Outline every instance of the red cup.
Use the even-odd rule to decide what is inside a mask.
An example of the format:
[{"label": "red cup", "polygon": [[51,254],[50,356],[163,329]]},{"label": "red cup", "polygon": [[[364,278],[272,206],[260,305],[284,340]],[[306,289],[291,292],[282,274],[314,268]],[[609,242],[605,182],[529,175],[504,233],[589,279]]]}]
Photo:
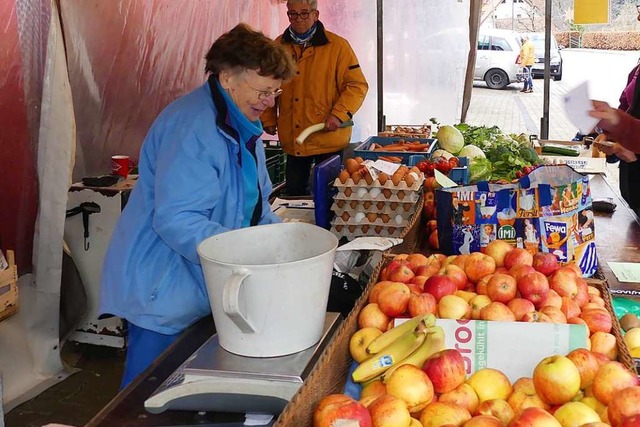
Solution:
[{"label": "red cup", "polygon": [[126,179],[129,174],[133,168],[133,162],[131,161],[129,156],[123,155],[115,155],[111,157],[111,171],[112,175],[116,175],[121,176]]}]

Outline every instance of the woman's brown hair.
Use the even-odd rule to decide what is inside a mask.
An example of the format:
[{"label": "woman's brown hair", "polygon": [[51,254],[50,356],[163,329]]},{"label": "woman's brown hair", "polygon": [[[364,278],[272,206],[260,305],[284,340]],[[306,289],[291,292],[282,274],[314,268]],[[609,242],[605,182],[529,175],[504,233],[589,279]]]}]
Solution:
[{"label": "woman's brown hair", "polygon": [[237,68],[256,70],[261,75],[283,80],[288,80],[292,78],[295,72],[295,63],[288,52],[280,45],[260,32],[253,29],[245,23],[241,23],[218,38],[213,44],[205,57],[206,61],[205,71],[218,76],[222,70]]}]

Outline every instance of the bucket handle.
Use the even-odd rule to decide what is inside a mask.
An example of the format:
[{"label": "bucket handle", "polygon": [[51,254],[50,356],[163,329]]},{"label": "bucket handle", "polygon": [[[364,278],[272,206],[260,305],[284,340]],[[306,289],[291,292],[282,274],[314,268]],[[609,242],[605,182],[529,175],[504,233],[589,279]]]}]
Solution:
[{"label": "bucket handle", "polygon": [[239,296],[240,288],[245,278],[246,278],[251,274],[249,270],[245,269],[240,269],[233,273],[225,282],[223,289],[223,299],[222,304],[224,312],[243,333],[251,333],[256,332],[254,327],[244,314],[241,311],[239,305]]}]

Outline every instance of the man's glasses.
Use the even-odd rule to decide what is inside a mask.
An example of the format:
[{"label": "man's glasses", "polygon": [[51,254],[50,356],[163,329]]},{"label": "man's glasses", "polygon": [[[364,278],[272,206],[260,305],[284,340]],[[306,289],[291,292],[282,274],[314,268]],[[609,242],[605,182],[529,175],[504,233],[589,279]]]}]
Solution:
[{"label": "man's glasses", "polygon": [[258,98],[259,100],[263,100],[268,98],[272,96],[275,98],[279,96],[283,93],[283,89],[278,89],[274,91],[268,91],[260,90],[252,86],[246,79],[247,78],[243,78],[243,80],[247,85],[249,87],[253,90],[258,94]]},{"label": "man's glasses", "polygon": [[311,12],[300,12],[300,13],[288,11],[287,15],[290,20],[297,20],[299,17],[301,20],[305,20],[310,17]]}]

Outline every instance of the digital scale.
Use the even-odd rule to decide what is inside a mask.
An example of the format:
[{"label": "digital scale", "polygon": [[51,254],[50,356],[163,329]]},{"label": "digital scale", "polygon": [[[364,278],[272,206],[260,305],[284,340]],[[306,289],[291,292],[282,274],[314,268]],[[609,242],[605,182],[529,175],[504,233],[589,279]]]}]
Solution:
[{"label": "digital scale", "polygon": [[260,358],[240,356],[226,351],[219,344],[217,333],[208,340],[189,358],[145,401],[145,409],[153,414],[169,410],[210,411],[232,413],[265,413],[277,415],[281,412],[303,383],[342,322],[340,313],[327,313],[322,336],[317,344],[300,352],[280,357]]}]

